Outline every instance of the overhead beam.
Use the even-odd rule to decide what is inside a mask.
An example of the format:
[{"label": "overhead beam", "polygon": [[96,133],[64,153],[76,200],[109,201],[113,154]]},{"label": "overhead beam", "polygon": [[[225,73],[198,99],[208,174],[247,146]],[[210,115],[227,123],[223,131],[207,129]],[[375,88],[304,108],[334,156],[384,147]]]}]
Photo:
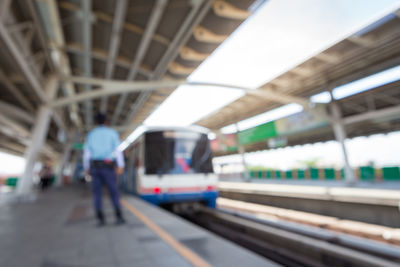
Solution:
[{"label": "overhead beam", "polygon": [[350,109],[354,111],[362,113],[362,112],[366,112],[368,109],[369,108],[365,107],[362,105],[355,102],[350,102],[350,101],[348,102],[342,106],[342,109]]},{"label": "overhead beam", "polygon": [[347,38],[347,40],[355,44],[360,45],[366,47],[370,47],[374,45],[376,41],[377,40],[375,40],[371,38],[355,36],[351,36]]},{"label": "overhead beam", "polygon": [[367,120],[372,120],[385,118],[390,117],[388,118],[395,116],[393,117],[399,118],[400,116],[400,105],[396,105],[398,106],[383,109],[366,112],[358,115],[354,115],[349,117],[345,117],[342,119],[344,124],[351,124]]},{"label": "overhead beam", "polygon": [[307,67],[303,67],[299,66],[300,67],[296,67],[290,70],[290,72],[291,72],[300,76],[302,76],[306,77],[310,76],[314,74],[315,69]]},{"label": "overhead beam", "polygon": [[176,62],[173,62],[169,64],[168,70],[172,73],[178,75],[186,75],[186,76],[192,73],[196,68],[197,67],[186,67]]},{"label": "overhead beam", "polygon": [[272,90],[265,89],[263,90],[248,90],[247,93],[251,95],[252,95],[276,102],[285,104],[296,103],[302,106],[306,109],[310,108],[310,103],[307,99],[286,94],[279,93]]},{"label": "overhead beam", "polygon": [[[92,58],[98,60],[102,61],[106,63],[109,57],[109,55],[107,51],[100,48],[97,48],[93,47],[92,50]],[[83,48],[81,44],[75,43],[68,43],[62,49],[70,53],[81,55],[83,54]],[[114,63],[116,65],[122,68],[129,69],[130,69],[131,65],[131,60],[125,57],[116,57]],[[151,72],[147,66],[141,65],[139,68],[138,73],[144,76],[149,77],[150,77],[152,73]]]},{"label": "overhead beam", "polygon": [[9,127],[10,127],[15,134],[24,138],[28,138],[30,136],[30,132],[25,128],[14,121],[8,117],[3,114],[0,114],[0,123]]},{"label": "overhead beam", "polygon": [[[107,57],[106,70],[105,75],[106,79],[112,79],[117,53],[119,50],[122,33],[122,26],[125,19],[127,7],[127,0],[117,0],[116,5],[114,19],[112,27],[112,31],[110,40],[108,58]],[[101,112],[106,113],[108,101],[108,97],[103,97],[101,103]]]},{"label": "overhead beam", "polygon": [[208,53],[200,53],[188,47],[183,47],[179,52],[180,57],[185,60],[194,61],[202,61],[206,59],[209,55]]},{"label": "overhead beam", "polygon": [[[136,25],[132,23],[126,22],[123,25],[123,29],[129,32],[140,35],[144,34],[145,30],[139,26]],[[107,23],[113,23],[114,19],[114,18],[106,13],[99,11],[93,11],[92,15],[96,18],[94,19],[100,20]],[[78,11],[82,11],[81,10],[79,6],[69,2],[64,1],[60,1],[59,4],[60,8],[74,12]],[[152,36],[152,40],[164,45],[169,45],[170,42],[169,39],[159,34],[155,34]]]},{"label": "overhead beam", "polygon": [[[31,133],[28,129],[16,122],[5,116],[1,114],[0,115],[0,123],[2,124],[0,128],[0,132],[5,135],[21,144],[25,146],[29,146],[30,142],[31,143],[29,139],[31,135]],[[52,147],[47,144],[40,148],[41,152],[47,155],[52,156],[50,155],[55,155],[56,153]]]},{"label": "overhead beam", "polygon": [[30,124],[33,124],[34,122],[34,116],[30,113],[20,108],[5,102],[1,101],[0,102],[0,108],[1,114],[5,114],[9,117],[15,118]]},{"label": "overhead beam", "polygon": [[15,155],[20,156],[24,154],[25,148],[24,146],[19,144],[7,142],[5,141],[1,141],[0,144],[0,150],[2,150],[7,153],[10,153]]},{"label": "overhead beam", "polygon": [[19,68],[21,69],[22,73],[28,82],[30,87],[31,87],[41,103],[45,102],[45,95],[41,85],[36,77],[30,68],[28,63],[21,52],[21,51],[17,45],[13,40],[11,36],[3,23],[0,22],[0,37],[3,42],[6,46],[6,48],[14,59]]},{"label": "overhead beam", "polygon": [[194,33],[194,37],[197,41],[202,42],[208,43],[219,44],[226,40],[229,36],[227,35],[222,35],[214,33],[211,31],[201,26],[199,26],[195,29]]},{"label": "overhead beam", "polygon": [[216,0],[213,6],[214,13],[218,16],[230,19],[244,20],[248,18],[249,17],[251,13],[250,11],[238,8],[225,1],[220,0]]},{"label": "overhead beam", "polygon": [[[146,29],[143,35],[138,48],[135,54],[135,57],[132,63],[131,68],[128,75],[127,80],[134,80],[137,74],[140,65],[148,49],[154,33],[159,23],[165,8],[169,0],[157,0],[157,1],[151,13],[150,18],[147,24]],[[111,124],[115,124],[125,104],[127,98],[127,94],[122,94],[119,98],[117,105],[111,120]]]},{"label": "overhead beam", "polygon": [[340,56],[336,54],[332,54],[324,52],[323,52],[313,56],[316,58],[327,63],[333,63],[331,64],[338,63],[341,59],[341,57]]},{"label": "overhead beam", "polygon": [[400,18],[400,9],[399,9],[394,12],[397,17]]},{"label": "overhead beam", "polygon": [[292,82],[286,79],[284,79],[276,78],[272,80],[267,83],[268,84],[272,84],[279,87],[290,87],[292,84]]},{"label": "overhead beam", "polygon": [[91,78],[81,77],[72,77],[65,80],[83,84],[89,84],[96,85],[101,87],[101,89],[93,90],[89,92],[80,93],[72,97],[66,97],[59,99],[55,100],[52,105],[54,107],[62,106],[87,100],[107,96],[118,94],[126,94],[134,92],[148,91],[152,91],[156,89],[167,88],[173,88],[180,85],[185,83],[185,81],[151,81],[153,82],[145,81],[146,82],[119,81],[117,82],[108,80]]},{"label": "overhead beam", "polygon": [[36,110],[35,109],[31,102],[26,98],[24,94],[21,93],[20,89],[15,86],[9,79],[7,75],[0,69],[0,82],[4,84],[7,89],[18,101],[22,106],[31,112],[33,112]]},{"label": "overhead beam", "polygon": [[381,99],[380,100],[384,101],[393,105],[399,105],[400,103],[400,99],[390,95],[385,94],[381,92],[378,94],[373,96],[377,99]]},{"label": "overhead beam", "polygon": [[280,101],[277,102],[290,103],[295,102],[308,107],[309,101],[305,99],[276,92],[266,89],[258,89],[246,88],[234,85],[198,82],[189,82],[185,80],[172,80],[150,81],[113,81],[104,79],[100,79],[83,77],[63,77],[64,80],[82,84],[88,84],[102,88],[100,89],[93,90],[89,92],[85,92],[78,94],[73,97],[67,97],[55,100],[52,104],[53,107],[57,107],[67,105],[78,102],[101,97],[105,95],[109,95],[125,93],[145,91],[164,90],[177,87],[181,85],[204,86],[212,86],[228,88],[235,90],[243,91],[249,94],[272,98]]}]

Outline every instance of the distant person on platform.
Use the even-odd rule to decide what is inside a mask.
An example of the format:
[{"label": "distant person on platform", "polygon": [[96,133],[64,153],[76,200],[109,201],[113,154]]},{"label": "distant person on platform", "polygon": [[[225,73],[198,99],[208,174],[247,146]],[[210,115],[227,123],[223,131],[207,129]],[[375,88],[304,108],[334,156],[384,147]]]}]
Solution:
[{"label": "distant person on platform", "polygon": [[39,174],[40,178],[40,186],[42,191],[46,190],[50,185],[51,185],[54,174],[52,166],[52,163],[49,161],[47,161],[43,166]]},{"label": "distant person on platform", "polygon": [[124,159],[121,151],[117,149],[120,143],[119,134],[114,130],[106,126],[105,127],[106,119],[106,114],[98,113],[95,118],[98,126],[89,132],[86,138],[84,147],[83,162],[85,173],[92,176],[92,185],[94,205],[98,222],[98,226],[103,226],[105,223],[105,218],[102,207],[102,186],[104,185],[108,188],[115,212],[116,224],[121,224],[125,223],[122,213],[117,184],[117,175],[122,175],[124,168]]}]

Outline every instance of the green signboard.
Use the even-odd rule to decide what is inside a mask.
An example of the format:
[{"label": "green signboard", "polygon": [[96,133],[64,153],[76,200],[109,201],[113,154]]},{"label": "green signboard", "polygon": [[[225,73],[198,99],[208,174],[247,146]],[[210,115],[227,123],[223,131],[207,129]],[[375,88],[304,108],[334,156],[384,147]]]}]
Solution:
[{"label": "green signboard", "polygon": [[277,137],[277,133],[274,121],[273,121],[258,126],[256,127],[245,130],[238,133],[238,137],[239,143],[243,145],[252,143],[264,140],[269,138],[276,137]]},{"label": "green signboard", "polygon": [[[323,127],[329,124],[326,107],[322,105],[318,105],[312,109],[308,109],[292,115],[248,129],[237,133],[237,140],[240,145],[245,145],[268,140],[268,147],[273,148],[282,147],[287,145],[287,137],[296,133],[308,131],[322,127]],[[213,151],[237,151],[236,137],[235,133],[228,135],[219,135],[216,139],[211,141],[211,144]]]},{"label": "green signboard", "polygon": [[72,146],[73,149],[79,150],[83,150],[83,148],[84,144],[82,143],[74,143]]}]

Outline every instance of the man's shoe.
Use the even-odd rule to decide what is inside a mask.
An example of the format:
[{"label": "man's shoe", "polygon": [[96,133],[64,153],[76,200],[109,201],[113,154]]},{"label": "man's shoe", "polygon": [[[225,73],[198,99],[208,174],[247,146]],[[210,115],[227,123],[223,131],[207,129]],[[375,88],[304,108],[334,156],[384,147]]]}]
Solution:
[{"label": "man's shoe", "polygon": [[122,215],[121,210],[117,209],[115,213],[116,217],[116,224],[119,225],[120,225],[125,223],[125,220]]},{"label": "man's shoe", "polygon": [[97,225],[95,226],[100,227],[101,227],[105,226],[105,222],[103,221],[98,221]]},{"label": "man's shoe", "polygon": [[114,224],[119,225],[125,224],[126,221],[125,220],[123,217],[120,217],[116,219],[116,223]]},{"label": "man's shoe", "polygon": [[101,227],[105,225],[105,219],[102,211],[97,211],[96,214],[98,221],[97,227]]}]

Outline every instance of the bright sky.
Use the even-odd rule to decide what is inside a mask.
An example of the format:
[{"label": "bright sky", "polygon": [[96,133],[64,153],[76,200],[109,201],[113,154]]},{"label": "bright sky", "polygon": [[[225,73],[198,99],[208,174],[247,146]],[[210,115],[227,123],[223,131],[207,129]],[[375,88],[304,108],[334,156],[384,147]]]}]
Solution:
[{"label": "bright sky", "polygon": [[[369,90],[382,85],[395,81],[400,79],[400,66],[397,66],[386,70],[352,82],[335,88],[332,92],[334,99],[340,99]],[[310,100],[316,103],[330,103],[331,99],[330,93],[326,91],[315,95],[310,98]]]},{"label": "bright sky", "polygon": [[[337,0],[333,1],[321,0],[306,0],[302,1],[284,0],[270,0],[243,24],[204,62],[196,70],[187,80],[194,81],[230,84],[256,88],[335,43],[367,26],[400,6],[400,0]],[[241,92],[224,88],[195,87],[181,86],[144,122],[148,125],[189,125],[214,112],[243,95]]]},{"label": "bright sky", "polygon": [[7,175],[20,174],[25,166],[25,162],[24,158],[12,155],[6,153],[0,152],[0,162],[3,164],[0,164],[0,175]]}]

